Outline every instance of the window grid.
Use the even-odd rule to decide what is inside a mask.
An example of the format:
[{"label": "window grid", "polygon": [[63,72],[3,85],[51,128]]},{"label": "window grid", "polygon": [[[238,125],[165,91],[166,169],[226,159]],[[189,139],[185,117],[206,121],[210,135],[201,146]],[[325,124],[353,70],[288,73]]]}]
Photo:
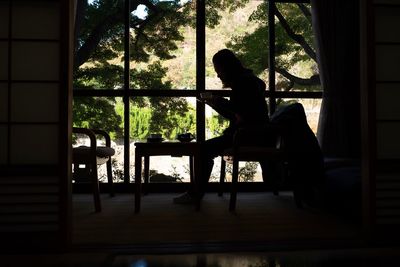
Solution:
[{"label": "window grid", "polygon": [[[122,89],[113,89],[91,90],[84,89],[74,90],[74,97],[100,97],[104,96],[123,97],[124,107],[124,183],[128,184],[130,181],[130,146],[129,123],[129,99],[134,99],[138,97],[198,97],[202,91],[206,90],[205,85],[205,0],[196,0],[196,90],[179,90],[175,89],[167,90],[159,90],[155,89],[149,90],[133,89],[129,88],[130,66],[129,48],[130,34],[130,27],[129,23],[130,13],[130,1],[125,1],[124,22],[124,54],[125,58],[124,65],[124,85]],[[275,26],[274,21],[276,8],[274,3],[309,3],[309,0],[298,0],[294,1],[288,0],[268,0],[268,22],[270,25],[270,30],[268,38],[269,42],[269,90],[264,93],[269,101],[269,109],[272,114],[276,107],[276,99],[281,98],[296,98],[309,99],[322,98],[323,93],[318,91],[312,92],[293,92],[275,91],[275,34]],[[196,118],[197,139],[201,141],[205,139],[205,105],[201,103],[196,103]],[[207,90],[221,96],[230,97],[230,91],[228,90]]]}]

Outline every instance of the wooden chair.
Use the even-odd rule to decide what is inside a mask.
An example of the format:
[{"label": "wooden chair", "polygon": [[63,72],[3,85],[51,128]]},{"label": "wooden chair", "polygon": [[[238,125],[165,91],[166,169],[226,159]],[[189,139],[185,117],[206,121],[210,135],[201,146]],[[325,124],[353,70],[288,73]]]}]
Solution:
[{"label": "wooden chair", "polygon": [[[83,146],[73,147],[73,155],[72,162],[74,166],[73,171],[73,180],[77,183],[84,182],[91,183],[93,191],[95,207],[95,212],[101,212],[101,207],[99,186],[97,166],[106,163],[108,183],[109,185],[110,196],[114,196],[112,172],[111,157],[115,154],[115,150],[111,146],[111,140],[109,134],[102,130],[81,128],[73,127],[73,133],[78,134],[83,134],[89,137],[90,141],[90,146]],[[105,146],[98,146],[97,141],[96,134],[100,135],[104,138],[106,143]]]},{"label": "wooden chair", "polygon": [[[234,211],[236,207],[237,193],[237,187],[239,171],[239,167],[238,166],[240,161],[265,161],[277,164],[284,175],[286,160],[286,156],[282,134],[283,129],[277,126],[271,125],[249,129],[238,129],[234,136],[233,146],[227,149],[223,152],[221,164],[220,187],[218,195],[222,197],[222,190],[225,179],[225,170],[226,162],[232,163],[232,177],[230,197],[229,210]],[[262,137],[265,133],[265,138],[273,140],[266,144],[249,144],[248,140],[255,136],[258,138]],[[278,181],[273,181],[274,186],[273,191],[276,196],[278,193]],[[298,207],[302,204],[295,194],[295,200]],[[265,177],[263,173],[263,180],[268,179],[272,177]]]}]

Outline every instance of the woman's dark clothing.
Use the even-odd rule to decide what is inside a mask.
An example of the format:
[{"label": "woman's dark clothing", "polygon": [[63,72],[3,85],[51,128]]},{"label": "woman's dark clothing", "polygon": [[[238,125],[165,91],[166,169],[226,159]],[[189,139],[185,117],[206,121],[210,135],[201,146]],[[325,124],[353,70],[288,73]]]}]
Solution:
[{"label": "woman's dark clothing", "polygon": [[[225,149],[231,147],[233,142],[233,135],[238,128],[252,127],[264,124],[268,122],[268,109],[264,94],[266,86],[264,82],[253,74],[249,69],[236,76],[231,86],[232,92],[230,100],[219,98],[211,106],[221,115],[228,119],[230,123],[221,136],[206,140],[202,147],[202,168],[204,175],[197,183],[200,198],[204,195],[205,189],[211,174],[215,157],[220,156]],[[241,118],[241,122],[237,123],[235,113]]]},{"label": "woman's dark clothing", "polygon": [[[232,92],[230,100],[220,97],[213,107],[216,111],[226,118],[230,120],[230,125],[224,132],[224,134],[233,134],[236,129],[240,127],[247,127],[253,125],[259,125],[260,123],[264,123],[268,121],[268,109],[264,94],[266,87],[264,82],[253,74],[250,70],[246,70],[244,73],[237,75],[232,83]],[[241,124],[236,124],[235,114],[238,114],[243,120]]]}]

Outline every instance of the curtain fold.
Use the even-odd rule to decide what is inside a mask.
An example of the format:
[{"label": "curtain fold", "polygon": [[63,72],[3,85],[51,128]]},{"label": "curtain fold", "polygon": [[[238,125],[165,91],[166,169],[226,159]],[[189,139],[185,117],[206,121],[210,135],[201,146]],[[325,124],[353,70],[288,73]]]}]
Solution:
[{"label": "curtain fold", "polygon": [[311,0],[312,12],[312,24],[316,42],[317,58],[323,91],[323,95],[317,136],[325,157],[360,157],[360,130],[360,108],[359,53],[359,0]]}]

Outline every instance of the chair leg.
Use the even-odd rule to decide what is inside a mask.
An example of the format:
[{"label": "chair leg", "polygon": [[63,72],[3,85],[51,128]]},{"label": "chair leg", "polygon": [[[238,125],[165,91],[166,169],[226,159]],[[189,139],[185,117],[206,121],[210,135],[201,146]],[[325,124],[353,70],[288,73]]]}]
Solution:
[{"label": "chair leg", "polygon": [[293,186],[293,195],[296,206],[296,207],[300,209],[303,208],[302,200],[301,196],[301,192],[302,190],[298,187],[300,186],[296,184],[296,181]]},{"label": "chair leg", "polygon": [[223,196],[223,189],[225,180],[226,172],[226,163],[222,156],[221,157],[220,177],[219,186],[218,196]]},{"label": "chair leg", "polygon": [[149,170],[150,158],[149,156],[145,156],[144,159],[144,182],[142,188],[144,195],[147,195],[148,193],[149,175]]},{"label": "chair leg", "polygon": [[277,162],[277,166],[278,170],[276,170],[276,174],[275,178],[273,182],[273,193],[275,196],[279,196],[279,187],[283,182],[285,179],[287,174],[286,173],[285,164],[284,162],[280,162],[279,165]]},{"label": "chair leg", "polygon": [[279,196],[279,188],[278,177],[277,179],[278,172],[275,163],[273,163],[270,161],[259,161],[260,167],[261,165],[262,175],[263,181],[265,182],[269,180],[271,184],[273,195],[278,196]]},{"label": "chair leg", "polygon": [[115,196],[114,186],[113,182],[112,171],[112,167],[111,156],[107,162],[106,161],[107,175],[109,188],[110,196],[113,197]]},{"label": "chair leg", "polygon": [[94,201],[95,207],[95,211],[97,212],[101,212],[100,192],[99,188],[99,184],[97,170],[97,165],[96,161],[92,163],[90,167],[91,169],[91,176],[93,191]]},{"label": "chair leg", "polygon": [[238,174],[238,161],[234,159],[233,162],[232,169],[232,173],[231,192],[229,208],[229,212],[230,210],[231,212],[235,210],[237,194],[237,190]]}]

